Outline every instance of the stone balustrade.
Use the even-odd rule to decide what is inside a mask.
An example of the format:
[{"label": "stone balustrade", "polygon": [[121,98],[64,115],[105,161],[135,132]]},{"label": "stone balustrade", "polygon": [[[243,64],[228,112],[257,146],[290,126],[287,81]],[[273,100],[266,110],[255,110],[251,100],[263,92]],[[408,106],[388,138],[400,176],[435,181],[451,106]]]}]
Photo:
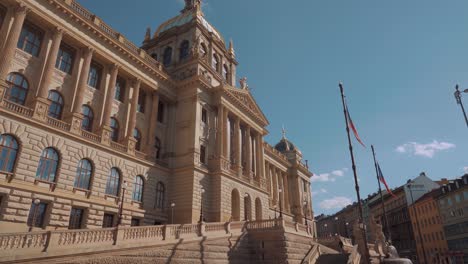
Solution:
[{"label": "stone balustrade", "polygon": [[253,221],[249,222],[230,222],[171,225],[131,227],[121,227],[97,229],[64,230],[48,231],[39,231],[20,233],[8,233],[0,234],[0,263],[16,260],[25,260],[43,257],[64,256],[74,254],[98,252],[122,249],[129,249],[144,246],[160,245],[169,242],[173,242],[179,239],[198,239],[202,237],[210,237],[229,236],[234,233],[240,234],[246,231],[251,232],[269,230],[277,230],[301,235],[312,238],[310,232],[304,232],[303,228],[295,228],[299,224],[286,221],[283,219],[279,219]]}]

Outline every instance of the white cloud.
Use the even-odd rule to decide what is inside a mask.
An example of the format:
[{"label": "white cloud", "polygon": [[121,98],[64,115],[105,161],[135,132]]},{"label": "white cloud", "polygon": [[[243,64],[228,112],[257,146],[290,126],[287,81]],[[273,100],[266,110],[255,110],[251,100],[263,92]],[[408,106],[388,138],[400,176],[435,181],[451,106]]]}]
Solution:
[{"label": "white cloud", "polygon": [[311,182],[335,182],[337,177],[342,177],[348,169],[346,168],[342,168],[344,169],[336,170],[335,170],[329,173],[315,174],[314,175],[311,179]]},{"label": "white cloud", "polygon": [[416,142],[412,142],[406,143],[397,147],[394,151],[401,153],[408,153],[416,156],[420,156],[430,158],[434,157],[435,153],[437,152],[451,149],[456,147],[456,145],[451,143],[445,142],[440,142],[436,140],[435,139],[432,143],[422,144]]},{"label": "white cloud", "polygon": [[345,207],[348,205],[352,204],[352,200],[346,197],[340,196],[335,196],[337,197],[332,197],[334,198],[324,200],[319,203],[319,207],[323,209],[329,210],[334,209],[340,209]]},{"label": "white cloud", "polygon": [[464,172],[464,173],[468,173],[468,166],[467,166],[463,168]]},{"label": "white cloud", "polygon": [[328,191],[326,189],[322,188],[320,190],[316,191],[312,191],[312,193],[311,193],[313,197],[320,194],[327,193]]}]

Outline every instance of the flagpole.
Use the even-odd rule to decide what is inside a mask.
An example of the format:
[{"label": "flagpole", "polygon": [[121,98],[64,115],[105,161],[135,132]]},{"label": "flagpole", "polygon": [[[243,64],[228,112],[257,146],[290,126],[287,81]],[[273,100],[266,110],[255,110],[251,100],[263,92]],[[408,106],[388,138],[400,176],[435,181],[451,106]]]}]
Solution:
[{"label": "flagpole", "polygon": [[365,263],[370,263],[368,245],[367,238],[364,221],[363,216],[363,212],[360,195],[356,169],[352,144],[350,135],[347,110],[345,102],[344,91],[342,83],[339,83],[340,90],[342,99],[342,101],[344,112],[346,127],[347,136],[349,145],[349,149],[352,163],[352,167],[354,176],[355,186],[357,198],[358,207],[359,211],[359,220],[360,222],[363,226],[362,230],[365,247],[365,253],[364,260],[365,258]]},{"label": "flagpole", "polygon": [[[382,193],[380,181],[379,177],[379,173],[378,169],[377,164],[374,147],[375,146],[371,145],[372,152],[375,166],[377,179],[380,197],[382,204],[384,218],[386,230],[387,231],[388,241],[391,241],[391,234],[390,229],[388,224],[388,220],[386,212],[385,205]],[[381,175],[382,177],[384,176],[382,175]]]}]

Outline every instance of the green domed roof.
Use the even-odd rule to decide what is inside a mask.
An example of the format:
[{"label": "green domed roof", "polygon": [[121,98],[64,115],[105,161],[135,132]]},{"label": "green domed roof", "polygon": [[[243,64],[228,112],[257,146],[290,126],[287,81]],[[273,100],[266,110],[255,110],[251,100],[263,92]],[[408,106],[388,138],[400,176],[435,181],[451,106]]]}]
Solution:
[{"label": "green domed roof", "polygon": [[296,148],[294,144],[285,138],[283,137],[280,142],[275,145],[275,149],[281,152],[293,151],[297,149]]}]

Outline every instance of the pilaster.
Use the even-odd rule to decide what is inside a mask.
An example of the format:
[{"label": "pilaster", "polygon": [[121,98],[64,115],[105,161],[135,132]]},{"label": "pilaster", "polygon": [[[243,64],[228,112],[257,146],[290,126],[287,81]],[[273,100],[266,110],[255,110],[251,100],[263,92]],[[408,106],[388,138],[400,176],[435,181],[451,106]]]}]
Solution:
[{"label": "pilaster", "polygon": [[139,79],[135,79],[133,85],[133,93],[132,95],[131,106],[129,123],[128,127],[126,143],[128,147],[128,151],[129,153],[134,155],[136,150],[136,145],[137,141],[134,137],[133,135],[133,131],[136,127],[136,121],[137,109],[139,93],[141,84],[141,80]]},{"label": "pilaster", "polygon": [[103,107],[103,118],[102,127],[107,126],[110,132],[110,121],[113,103],[115,92],[115,88],[117,80],[117,78],[120,66],[118,64],[114,64],[111,66],[110,73],[110,79],[109,84],[107,88],[105,104],[104,102]]},{"label": "pilaster", "polygon": [[241,135],[240,118],[238,117],[236,117],[235,122],[235,136],[234,140],[235,144],[235,152],[236,168],[237,174],[239,177],[243,174],[242,173],[241,154],[242,150]]},{"label": "pilaster", "polygon": [[157,121],[158,112],[159,96],[157,92],[153,92],[152,97],[152,106],[150,116],[150,123],[148,131],[147,139],[146,152],[152,156],[150,157],[156,157],[155,142],[156,137]]},{"label": "pilaster", "polygon": [[246,156],[245,161],[246,159],[246,164],[244,172],[245,175],[250,177],[251,173],[251,150],[251,130],[249,126],[246,126],[245,137],[246,135],[245,141],[246,143],[244,147],[245,147],[245,152]]}]

